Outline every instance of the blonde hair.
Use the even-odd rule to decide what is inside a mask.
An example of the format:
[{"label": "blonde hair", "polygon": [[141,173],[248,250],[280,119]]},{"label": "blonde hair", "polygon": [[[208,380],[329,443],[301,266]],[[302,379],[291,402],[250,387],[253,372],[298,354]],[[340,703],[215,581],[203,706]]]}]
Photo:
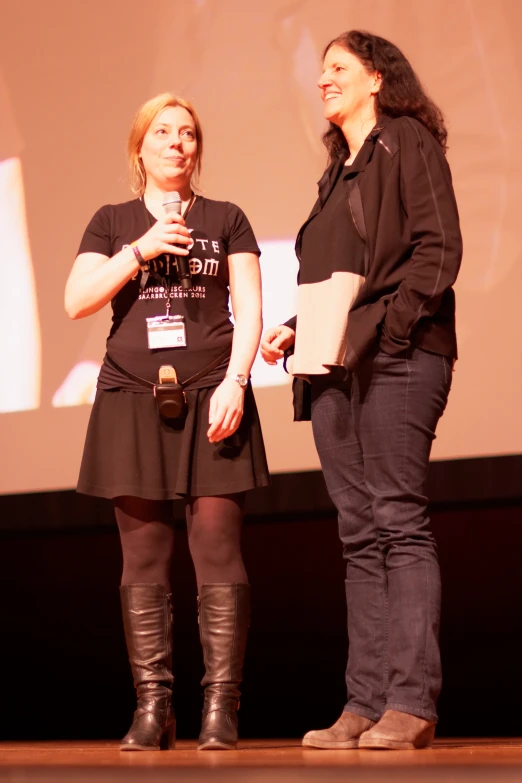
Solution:
[{"label": "blonde hair", "polygon": [[182,98],[169,93],[163,93],[149,100],[142,105],[135,116],[129,134],[127,149],[130,168],[130,186],[136,196],[141,197],[145,191],[147,179],[146,174],[140,155],[143,140],[153,120],[165,109],[169,107],[181,107],[187,110],[194,120],[197,145],[197,154],[195,170],[196,182],[200,178],[203,147],[203,140],[201,124],[194,108],[190,102]]}]

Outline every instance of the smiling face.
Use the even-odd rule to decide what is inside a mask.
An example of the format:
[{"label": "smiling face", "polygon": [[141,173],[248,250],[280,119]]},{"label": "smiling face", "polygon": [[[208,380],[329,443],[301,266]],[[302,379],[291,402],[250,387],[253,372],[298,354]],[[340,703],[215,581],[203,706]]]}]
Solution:
[{"label": "smiling face", "polygon": [[381,75],[375,71],[369,73],[358,58],[353,54],[342,47],[337,45],[332,45],[328,50],[324,58],[323,71],[318,83],[324,105],[324,114],[326,119],[338,126],[342,127],[345,122],[358,116],[365,119],[376,114],[376,96],[380,88],[381,80]]},{"label": "smiling face", "polygon": [[139,155],[149,183],[164,191],[179,189],[189,185],[197,163],[198,151],[195,122],[189,111],[181,106],[169,106],[161,111],[153,120],[144,136]]}]

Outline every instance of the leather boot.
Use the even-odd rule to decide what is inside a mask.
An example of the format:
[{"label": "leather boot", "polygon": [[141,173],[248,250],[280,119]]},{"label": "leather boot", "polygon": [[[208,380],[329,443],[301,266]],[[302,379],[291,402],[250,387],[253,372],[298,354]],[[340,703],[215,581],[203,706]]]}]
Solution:
[{"label": "leather boot", "polygon": [[426,720],[404,712],[392,710],[387,710],[377,724],[371,729],[362,734],[359,741],[359,748],[374,749],[385,749],[408,750],[419,749],[429,747],[433,742],[436,722]]},{"label": "leather boot", "polygon": [[308,747],[322,749],[356,749],[359,745],[359,738],[362,733],[374,726],[374,722],[355,713],[344,711],[338,720],[329,729],[309,731],[303,738],[302,743],[303,747]]},{"label": "leather boot", "polygon": [[198,598],[199,610],[199,627],[205,667],[205,674],[201,683],[205,688],[202,728],[199,739],[198,750],[228,750],[237,748],[238,730],[237,712],[240,695],[239,686],[241,682],[248,630],[250,622],[250,584],[203,584]]},{"label": "leather boot", "polygon": [[132,584],[120,587],[121,601],[126,643],[138,701],[131,728],[121,742],[120,750],[148,750],[173,749],[175,744],[175,719],[172,707],[172,611],[170,597],[160,584]]}]

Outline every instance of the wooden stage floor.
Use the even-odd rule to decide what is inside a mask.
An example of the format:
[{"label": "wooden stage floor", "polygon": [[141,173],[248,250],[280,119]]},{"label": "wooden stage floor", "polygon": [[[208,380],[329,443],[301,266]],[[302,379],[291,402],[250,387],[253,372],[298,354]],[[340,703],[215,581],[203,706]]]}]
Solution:
[{"label": "wooden stage floor", "polygon": [[266,783],[335,783],[340,780],[349,783],[460,783],[522,783],[522,739],[439,739],[432,749],[417,751],[325,751],[302,749],[298,740],[244,740],[234,752],[197,752],[193,741],[179,741],[175,751],[119,753],[116,742],[55,742],[33,743],[12,742],[0,743],[0,780],[12,783],[131,783],[138,781],[157,783],[176,780],[194,783],[210,781]]}]

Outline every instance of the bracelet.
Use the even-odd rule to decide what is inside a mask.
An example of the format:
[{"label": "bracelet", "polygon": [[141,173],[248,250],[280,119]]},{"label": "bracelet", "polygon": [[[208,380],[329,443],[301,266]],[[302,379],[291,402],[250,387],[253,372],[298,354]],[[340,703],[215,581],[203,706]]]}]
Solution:
[{"label": "bracelet", "polygon": [[138,247],[136,242],[134,242],[130,245],[134,253],[136,259],[141,269],[148,270],[149,268],[149,262],[144,259]]}]

